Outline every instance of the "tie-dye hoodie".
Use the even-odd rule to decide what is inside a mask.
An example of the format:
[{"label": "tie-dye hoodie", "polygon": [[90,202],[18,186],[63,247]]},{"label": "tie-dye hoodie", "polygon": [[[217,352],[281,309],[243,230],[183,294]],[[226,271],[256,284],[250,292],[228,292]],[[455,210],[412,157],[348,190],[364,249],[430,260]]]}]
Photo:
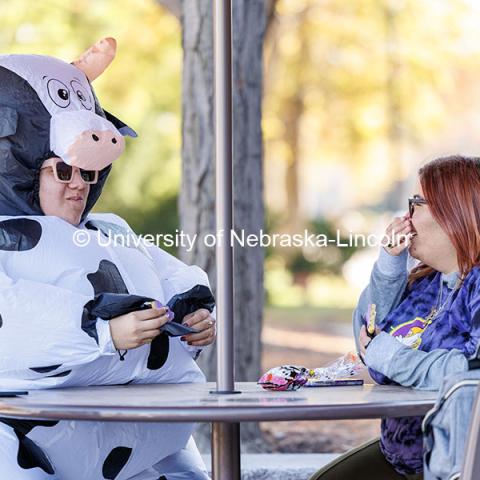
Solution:
[{"label": "tie-dye hoodie", "polygon": [[[377,324],[383,331],[368,346],[365,360],[375,381],[384,384],[393,383],[420,389],[439,390],[443,378],[448,374],[467,370],[467,358],[473,355],[480,340],[480,267],[473,267],[459,288],[455,288],[458,276],[455,272],[446,276],[437,272],[415,282],[411,287],[407,287],[407,251],[397,257],[391,256],[382,249],[378,260],[373,269],[369,284],[362,294],[354,314],[354,333],[358,343],[358,334],[369,304],[374,302],[377,306]],[[421,472],[423,467],[421,417],[383,418],[381,432],[381,449],[388,460],[400,474],[413,474]],[[427,325],[425,321],[433,306],[446,303],[444,309]],[[442,283],[443,289],[440,304],[439,291]]]}]

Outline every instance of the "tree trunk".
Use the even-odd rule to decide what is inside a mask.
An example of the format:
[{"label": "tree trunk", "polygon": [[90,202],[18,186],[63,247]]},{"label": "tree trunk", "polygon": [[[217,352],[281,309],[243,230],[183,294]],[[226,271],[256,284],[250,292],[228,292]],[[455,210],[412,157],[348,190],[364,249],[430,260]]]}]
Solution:
[{"label": "tree trunk", "polygon": [[[213,92],[213,61],[212,0],[184,0],[182,5],[183,49],[183,113],[182,182],[179,201],[181,228],[187,234],[198,234],[200,239],[206,234],[215,233],[215,188]],[[258,234],[264,223],[261,115],[262,87],[262,57],[265,26],[265,6],[263,0],[233,0],[233,118],[234,228],[237,233]],[[264,298],[263,283],[263,252],[261,247],[242,247],[234,245],[234,275],[235,367],[237,381],[257,381],[260,372],[261,350],[261,330]],[[216,292],[215,249],[206,247],[202,241],[197,241],[191,252],[181,251],[183,261],[196,264],[208,272],[213,288]],[[216,379],[216,349],[209,346],[201,355],[199,362],[209,381]],[[250,444],[254,438],[259,439],[260,433],[257,425],[243,424],[241,437]],[[200,448],[205,449],[205,442],[200,441]]]}]

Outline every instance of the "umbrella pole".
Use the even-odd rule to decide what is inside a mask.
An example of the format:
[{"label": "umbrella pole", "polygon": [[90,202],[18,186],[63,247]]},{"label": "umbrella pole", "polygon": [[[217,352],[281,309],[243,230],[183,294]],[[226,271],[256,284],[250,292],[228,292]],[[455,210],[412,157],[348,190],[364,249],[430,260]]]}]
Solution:
[{"label": "umbrella pole", "polygon": [[[217,238],[216,251],[218,336],[217,341],[217,390],[211,393],[224,394],[235,394],[234,373],[233,268],[233,252],[229,237],[233,227],[232,160],[232,61],[231,54],[232,46],[231,21],[232,9],[231,0],[213,0],[214,14],[215,118],[216,197],[216,224]],[[214,480],[240,480],[240,423],[214,422],[212,426],[212,472]]]},{"label": "umbrella pole", "polygon": [[230,233],[233,227],[232,164],[232,128],[231,33],[231,0],[214,0],[214,32],[215,76],[215,147],[216,169],[216,223],[217,235],[216,252],[218,335],[217,342],[217,393],[234,393],[234,337],[233,308],[233,251],[230,241]]}]

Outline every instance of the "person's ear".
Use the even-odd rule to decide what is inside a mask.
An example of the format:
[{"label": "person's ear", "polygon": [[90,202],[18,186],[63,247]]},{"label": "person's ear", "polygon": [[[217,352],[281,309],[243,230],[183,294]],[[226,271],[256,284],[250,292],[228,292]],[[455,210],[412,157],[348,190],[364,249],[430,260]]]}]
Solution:
[{"label": "person's ear", "polygon": [[0,138],[1,138],[13,135],[16,133],[18,120],[18,115],[16,110],[10,107],[6,106],[0,106]]},{"label": "person's ear", "polygon": [[135,138],[138,136],[136,132],[130,127],[122,121],[107,111],[103,110],[105,114],[107,120],[109,120],[117,129],[123,136],[129,136]]}]

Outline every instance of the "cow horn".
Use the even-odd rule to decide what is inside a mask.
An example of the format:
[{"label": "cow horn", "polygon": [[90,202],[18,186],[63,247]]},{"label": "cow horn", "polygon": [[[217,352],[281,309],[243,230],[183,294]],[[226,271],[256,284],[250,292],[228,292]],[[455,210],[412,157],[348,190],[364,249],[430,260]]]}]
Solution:
[{"label": "cow horn", "polygon": [[88,79],[92,82],[101,75],[114,59],[116,51],[116,39],[109,37],[98,41],[84,52],[78,59],[72,62],[72,64],[84,72]]}]

